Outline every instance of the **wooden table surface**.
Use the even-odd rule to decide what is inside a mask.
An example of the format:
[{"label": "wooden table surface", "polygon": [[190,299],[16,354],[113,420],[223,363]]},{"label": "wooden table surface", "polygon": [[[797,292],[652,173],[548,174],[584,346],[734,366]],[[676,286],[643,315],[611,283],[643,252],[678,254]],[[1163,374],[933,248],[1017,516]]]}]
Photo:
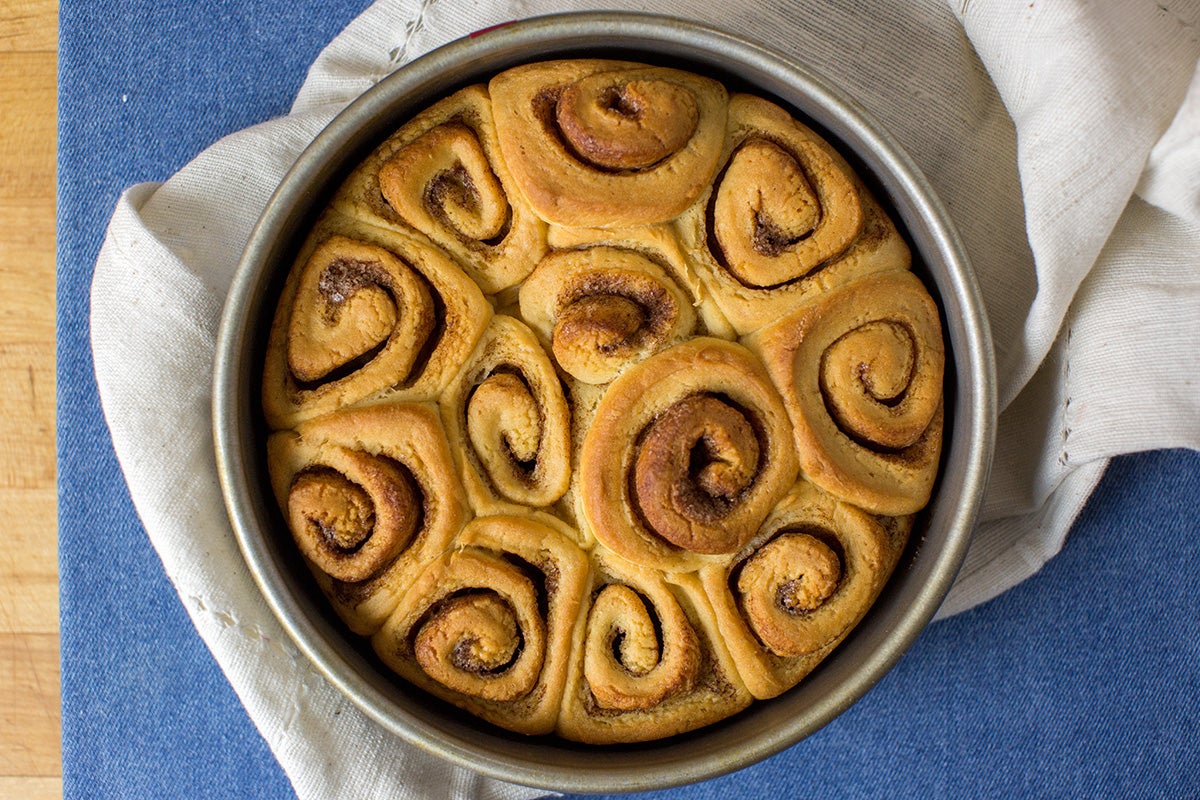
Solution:
[{"label": "wooden table surface", "polygon": [[0,403],[0,504],[8,510],[4,547],[0,549],[0,798],[33,800],[62,797],[60,731],[61,727],[58,619],[55,435],[55,187],[58,0],[0,0],[0,187]]}]

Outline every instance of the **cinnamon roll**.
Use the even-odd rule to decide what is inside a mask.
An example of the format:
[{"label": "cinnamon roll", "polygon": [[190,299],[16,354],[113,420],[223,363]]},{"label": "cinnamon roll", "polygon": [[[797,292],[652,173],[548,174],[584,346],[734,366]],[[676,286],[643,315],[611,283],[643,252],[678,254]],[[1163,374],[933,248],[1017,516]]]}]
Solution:
[{"label": "cinnamon roll", "polygon": [[700,577],[714,606],[720,632],[749,691],[758,699],[773,697],[797,684],[861,620],[881,590],[900,556],[913,519],[901,517],[886,523],[801,481],[791,489],[785,499],[774,509],[752,542],[728,563],[706,567]]},{"label": "cinnamon roll", "polygon": [[538,214],[547,221],[566,226],[644,225],[672,219],[698,198],[714,175],[723,142],[727,92],[717,81],[677,70],[604,60],[569,60],[538,63],[510,69],[493,78],[489,83],[500,144],[517,184]]},{"label": "cinnamon roll", "polygon": [[384,225],[407,227],[427,236],[454,258],[487,295],[520,283],[545,250],[545,224],[537,217],[514,186],[497,141],[491,102],[484,87],[473,85],[428,108],[393,134],[353,173],[334,200],[334,206]]},{"label": "cinnamon roll", "polygon": [[798,467],[794,450],[789,446],[790,428],[783,406],[760,363],[746,349],[721,339],[697,338],[673,347],[630,368],[611,385],[600,404],[580,454],[581,514],[598,540],[628,561],[673,572],[684,572],[704,564],[709,556],[734,553],[749,540],[795,479]]},{"label": "cinnamon roll", "polygon": [[425,405],[398,404],[364,407],[301,423],[293,430],[274,433],[267,442],[268,465],[275,495],[293,537],[324,594],[351,629],[360,634],[374,633],[392,611],[418,571],[446,548],[468,519],[468,509],[437,411]]},{"label": "cinnamon roll", "polygon": [[505,315],[496,315],[461,373],[442,396],[441,405],[448,432],[458,446],[465,482],[474,507],[481,513],[498,500],[533,507],[544,507],[555,503],[566,491],[571,477],[570,410],[556,371],[532,331],[520,321]]},{"label": "cinnamon roll", "polygon": [[574,379],[595,385],[610,382],[624,367],[667,346],[692,336],[698,321],[690,298],[653,259],[637,251],[601,246],[575,250],[559,250],[546,257],[523,284],[520,291],[521,314],[549,343],[557,364]]},{"label": "cinnamon roll", "polygon": [[935,482],[942,436],[944,351],[937,306],[911,267],[906,242],[845,157],[782,107],[686,71],[590,58],[523,65],[458,91],[403,122],[350,171],[298,246],[270,327],[262,379],[268,471],[283,523],[329,604],[401,679],[499,728],[602,745],[658,739],[696,730],[793,687],[842,642],[880,597]]},{"label": "cinnamon roll", "polygon": [[445,553],[414,581],[388,622],[372,639],[381,658],[400,675],[428,691],[506,729],[528,734],[548,733],[554,729],[565,682],[572,634],[587,581],[587,558],[572,538],[551,519],[509,516],[490,516],[475,519],[460,532],[454,549]]},{"label": "cinnamon roll", "polygon": [[657,739],[695,729],[741,710],[752,702],[720,637],[711,606],[697,586],[672,586],[655,570],[639,567],[601,549],[592,553],[592,587],[573,641],[573,659],[558,725],[559,733],[572,740],[601,744]]},{"label": "cinnamon roll", "polygon": [[697,276],[681,246],[679,238],[671,224],[635,227],[598,228],[550,226],[547,239],[552,251],[609,248],[636,253],[647,259],[662,270],[678,290],[686,295],[696,319],[695,329],[688,332],[689,336],[709,336],[734,340],[737,335],[732,326],[711,298],[707,289]]},{"label": "cinnamon roll", "polygon": [[718,174],[706,196],[676,221],[686,251],[693,255],[695,269],[719,306],[741,335],[752,331],[792,309],[797,302],[820,293],[837,284],[871,272],[909,268],[911,257],[903,238],[844,159],[820,136],[775,104],[761,98],[738,93],[729,102],[729,135]]},{"label": "cinnamon roll", "polygon": [[938,310],[919,279],[910,272],[889,272],[841,286],[747,339],[749,346],[760,354],[783,397],[794,429],[796,447],[804,475],[826,491],[870,511],[890,515],[912,514],[926,506],[936,477],[942,439],[944,351]]},{"label": "cinnamon roll", "polygon": [[492,314],[479,288],[446,255],[420,241],[331,213],[316,227],[308,253],[299,260],[282,293],[270,334],[263,376],[263,408],[272,428],[286,428],[306,419],[366,400],[436,400],[469,355]]}]

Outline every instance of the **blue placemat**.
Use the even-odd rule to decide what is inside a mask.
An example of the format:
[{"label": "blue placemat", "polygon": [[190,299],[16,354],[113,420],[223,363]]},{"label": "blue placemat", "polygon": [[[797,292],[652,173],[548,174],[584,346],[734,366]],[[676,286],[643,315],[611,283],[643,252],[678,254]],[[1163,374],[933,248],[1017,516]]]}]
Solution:
[{"label": "blue placemat", "polygon": [[[290,786],[190,624],[130,504],[99,409],[88,343],[88,295],[91,272],[115,199],[128,184],[165,178],[222,135],[285,112],[319,50],[366,5],[366,0],[297,0],[293,2],[63,2],[60,11],[58,290],[58,412],[64,783],[67,798],[289,798]],[[1200,791],[1200,479],[1200,454],[1177,451],[1130,456],[1115,461],[1058,557],[1036,577],[981,608],[931,627],[893,671],[856,706],[810,739],[771,760],[728,777],[647,798],[759,797],[817,793],[832,797],[1188,797]]]}]

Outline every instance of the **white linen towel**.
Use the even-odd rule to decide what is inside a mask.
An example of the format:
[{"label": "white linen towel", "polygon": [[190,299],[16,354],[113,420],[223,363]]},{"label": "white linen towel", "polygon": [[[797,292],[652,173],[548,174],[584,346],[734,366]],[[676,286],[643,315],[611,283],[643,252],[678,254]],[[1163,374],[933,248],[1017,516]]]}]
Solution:
[{"label": "white linen towel", "polygon": [[[1056,552],[1111,455],[1164,446],[1200,447],[1200,350],[1192,341],[1200,330],[1200,3],[1190,0],[1067,0],[1012,3],[1001,0],[846,0],[836,3],[667,0],[658,3],[608,2],[605,8],[659,12],[705,22],[757,40],[824,73],[888,129],[924,170],[957,224],[981,284],[996,343],[1002,406],[996,459],[980,526],[958,581],[940,612],[943,617],[984,602],[1032,574]],[[542,793],[474,775],[399,742],[346,702],[298,653],[259,597],[228,526],[216,477],[210,426],[210,377],[217,322],[240,252],[265,201],[301,150],[342,107],[402,63],[445,42],[496,23],[550,12],[594,8],[572,0],[500,0],[470,4],[417,0],[380,0],[345,29],[316,60],[289,116],[232,134],[205,151],[166,183],[133,186],[119,199],[97,264],[92,291],[92,345],[103,409],[131,496],[154,547],[201,635],[301,797],[525,798]],[[161,397],[177,398],[179,414],[161,415]]]}]

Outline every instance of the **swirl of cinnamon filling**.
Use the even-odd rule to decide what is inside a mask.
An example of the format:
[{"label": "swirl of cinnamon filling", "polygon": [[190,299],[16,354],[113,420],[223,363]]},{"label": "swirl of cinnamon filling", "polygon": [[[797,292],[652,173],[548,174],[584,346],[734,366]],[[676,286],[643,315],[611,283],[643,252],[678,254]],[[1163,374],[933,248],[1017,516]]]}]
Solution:
[{"label": "swirl of cinnamon filling", "polygon": [[510,220],[510,209],[507,198],[478,140],[471,129],[462,123],[453,122],[436,127],[397,151],[379,170],[379,181],[382,195],[401,216],[421,229],[432,229],[436,223],[444,225],[464,241],[488,244],[503,237]]},{"label": "swirl of cinnamon filling", "polygon": [[272,326],[264,369],[262,394],[264,411],[272,428],[283,428],[373,396],[399,400],[435,399],[458,370],[488,323],[492,310],[477,286],[450,260],[429,244],[330,214],[321,220],[313,237],[318,243],[289,277]]},{"label": "swirl of cinnamon filling", "polygon": [[703,556],[734,553],[756,530],[796,476],[795,451],[788,445],[790,432],[783,406],[757,360],[740,346],[719,339],[697,338],[668,349],[637,364],[615,380],[600,403],[580,456],[581,497],[584,514],[599,541],[637,564],[680,570],[704,563]]},{"label": "swirl of cinnamon filling", "polygon": [[287,331],[287,366],[299,384],[308,385],[333,380],[372,361],[390,362],[396,379],[404,380],[411,370],[421,348],[434,326],[432,301],[428,290],[410,267],[389,251],[335,235],[321,244],[310,257],[302,272]]},{"label": "swirl of cinnamon filling", "polygon": [[554,726],[566,676],[570,644],[587,577],[587,561],[569,533],[551,518],[499,516],[478,517],[464,527],[453,550],[446,552],[415,580],[373,642],[376,650],[387,664],[410,681],[472,713],[522,733],[548,733]]},{"label": "swirl of cinnamon filling", "polygon": [[721,632],[750,691],[759,698],[773,697],[796,683],[822,659],[864,615],[881,590],[900,555],[912,518],[895,520],[896,532],[889,531],[875,518],[824,493],[803,480],[793,487],[765,522],[759,534],[730,564],[708,568],[702,579],[715,608]]},{"label": "swirl of cinnamon filling", "polygon": [[441,405],[444,419],[453,439],[461,441],[468,489],[474,506],[482,512],[494,498],[540,508],[554,503],[567,491],[571,474],[571,413],[556,372],[531,329],[508,315],[496,315],[463,371],[442,397]]},{"label": "swirl of cinnamon filling", "polygon": [[708,199],[689,208],[675,223],[685,249],[693,254],[696,273],[739,334],[747,334],[775,320],[831,286],[880,270],[907,269],[912,259],[903,238],[845,160],[826,141],[779,106],[759,97],[737,94],[730,98],[728,123],[729,141]]},{"label": "swirl of cinnamon filling", "polygon": [[876,513],[897,515],[913,513],[927,504],[937,468],[942,436],[942,388],[945,354],[937,308],[921,281],[910,272],[893,272],[848,284],[747,339],[751,348],[759,351],[784,399],[793,422],[803,473],[814,483],[833,494]]},{"label": "swirl of cinnamon filling", "polygon": [[477,588],[469,580],[461,595],[451,595],[430,609],[417,624],[412,634],[415,659],[427,676],[451,690],[484,700],[509,701],[527,695],[536,683],[545,651],[544,621],[538,616],[536,590],[531,582],[515,567],[503,561],[469,554],[460,558],[459,573],[485,575],[487,589]]},{"label": "swirl of cinnamon filling", "polygon": [[680,575],[680,583],[668,583],[659,572],[634,565],[599,548],[593,552],[591,603],[575,633],[573,660],[557,729],[568,738],[595,743],[645,741],[692,730],[746,706],[751,700],[720,637],[712,610],[697,582]]},{"label": "swirl of cinnamon filling", "polygon": [[634,79],[614,81],[613,75],[602,73],[583,78],[561,90],[554,105],[554,120],[568,147],[582,160],[608,170],[644,170],[679,152],[695,134],[700,116],[695,96],[684,86],[661,80]]},{"label": "swirl of cinnamon filling", "polygon": [[604,226],[667,221],[680,213],[699,196],[714,174],[722,143],[726,93],[720,83],[686,72],[613,61],[578,60],[546,62],[514,68],[495,77],[490,83],[499,140],[514,177],[541,218],[555,224]]},{"label": "swirl of cinnamon filling", "polygon": [[702,394],[686,397],[671,405],[645,429],[633,470],[636,503],[653,531],[677,547],[699,553],[728,553],[738,548],[749,514],[734,510],[757,476],[763,456],[753,424],[743,410],[719,397]]},{"label": "swirl of cinnamon filling", "polygon": [[597,594],[588,617],[584,656],[584,674],[589,688],[601,708],[624,710],[652,708],[671,693],[689,690],[695,683],[699,667],[698,640],[685,615],[675,602],[650,610],[646,600],[630,587],[622,584],[609,584]]},{"label": "swirl of cinnamon filling", "polygon": [[712,212],[713,233],[723,262],[731,273],[747,285],[758,288],[771,287],[802,278],[845,251],[858,235],[862,224],[862,209],[856,188],[849,175],[828,152],[809,140],[793,150],[768,139],[751,139],[742,143],[732,156],[715,189]]},{"label": "swirl of cinnamon filling", "polygon": [[289,491],[287,508],[289,525],[303,554],[322,571],[339,581],[358,582],[372,576],[395,557],[410,541],[420,518],[420,499],[403,467],[390,460],[354,451],[333,451],[323,465],[306,469],[297,475]]},{"label": "swirl of cinnamon filling", "polygon": [[625,366],[690,335],[696,328],[696,316],[689,297],[660,265],[641,253],[614,247],[600,246],[554,252],[546,257],[523,284],[519,293],[522,314],[549,342],[558,365],[577,380],[593,384],[610,382]]},{"label": "swirl of cinnamon filling", "polygon": [[839,587],[843,567],[838,554],[824,540],[821,532],[794,531],[782,534],[757,551],[744,567],[737,583],[737,590],[742,599],[744,609],[757,635],[772,652],[784,656],[796,656],[811,652],[815,647],[795,630],[797,622],[821,607]]},{"label": "swirl of cinnamon filling", "polygon": [[468,512],[448,445],[436,413],[425,406],[397,404],[348,410],[301,424],[294,431],[274,433],[268,441],[268,461],[273,487],[293,538],[311,566],[317,581],[340,615],[359,633],[374,632],[394,607],[418,569],[436,557],[463,525]]},{"label": "swirl of cinnamon filling", "polygon": [[384,141],[349,177],[333,200],[333,205],[349,214],[358,215],[384,227],[417,230],[447,251],[488,295],[519,283],[545,251],[546,226],[534,213],[513,183],[497,141],[491,104],[485,87],[473,86],[462,89],[416,116]]}]

